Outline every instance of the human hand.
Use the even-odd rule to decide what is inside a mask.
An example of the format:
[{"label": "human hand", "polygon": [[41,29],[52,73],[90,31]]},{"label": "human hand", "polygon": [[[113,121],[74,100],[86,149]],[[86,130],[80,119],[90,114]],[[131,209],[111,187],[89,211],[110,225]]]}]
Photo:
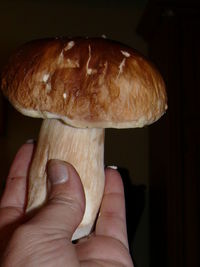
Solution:
[{"label": "human hand", "polygon": [[48,179],[51,183],[51,187],[47,203],[31,218],[26,218],[24,211],[26,196],[26,185],[28,172],[34,148],[32,144],[26,144],[21,147],[16,156],[10,170],[7,180],[6,188],[0,203],[0,261],[2,267],[47,267],[62,267],[66,266],[74,267],[78,266],[85,267],[96,267],[100,266],[109,267],[134,267],[129,253],[126,229],[124,194],[123,186],[121,178],[117,171],[110,169],[106,169],[105,173],[106,179],[105,190],[99,215],[94,231],[91,235],[80,240],[75,244],[71,243],[71,238],[82,218],[85,206],[83,189],[78,175],[75,170],[70,164],[54,160],[50,161],[47,167]]}]

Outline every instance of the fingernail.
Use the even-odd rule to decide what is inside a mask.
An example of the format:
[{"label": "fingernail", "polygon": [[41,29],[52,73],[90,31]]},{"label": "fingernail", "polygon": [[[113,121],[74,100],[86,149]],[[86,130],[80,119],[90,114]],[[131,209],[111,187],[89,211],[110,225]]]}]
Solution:
[{"label": "fingernail", "polygon": [[34,144],[35,142],[35,140],[33,139],[28,139],[26,142],[26,144]]},{"label": "fingernail", "polygon": [[106,167],[114,170],[117,170],[118,168],[119,167],[112,165],[114,166],[108,166]]},{"label": "fingernail", "polygon": [[56,160],[52,159],[54,160],[50,160],[47,165],[47,174],[48,178],[52,184],[59,184],[67,182],[69,177],[68,172],[67,166],[65,162],[64,161]]}]

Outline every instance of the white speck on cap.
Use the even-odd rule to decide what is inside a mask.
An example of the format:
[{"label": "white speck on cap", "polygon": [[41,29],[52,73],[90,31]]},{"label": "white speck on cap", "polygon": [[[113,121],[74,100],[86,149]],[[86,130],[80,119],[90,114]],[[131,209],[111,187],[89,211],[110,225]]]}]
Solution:
[{"label": "white speck on cap", "polygon": [[69,41],[71,42],[68,42],[66,47],[63,49],[66,51],[70,50],[75,44],[75,42],[73,41]]},{"label": "white speck on cap", "polygon": [[92,69],[90,68],[87,69],[87,74],[90,75],[92,74]]},{"label": "white speck on cap", "polygon": [[130,53],[129,53],[126,51],[121,50],[121,53],[126,57],[130,57]]},{"label": "white speck on cap", "polygon": [[87,71],[88,76],[89,75],[97,73],[97,70],[95,69],[88,68]]},{"label": "white speck on cap", "polygon": [[123,59],[120,64],[119,67],[119,71],[117,77],[117,79],[122,72],[123,74],[123,69],[125,65],[126,58],[123,58]]},{"label": "white speck on cap", "polygon": [[43,77],[43,82],[47,83],[45,82],[47,82],[49,78],[49,74],[44,74]]},{"label": "white speck on cap", "polygon": [[108,37],[104,34],[102,34],[101,37],[105,39]]},{"label": "white speck on cap", "polygon": [[65,93],[63,93],[63,98],[66,99],[67,98],[67,94]]},{"label": "white speck on cap", "polygon": [[93,69],[89,68],[89,64],[91,57],[91,47],[89,44],[88,49],[88,59],[86,65],[86,71],[87,75],[91,75],[92,74],[92,70]]}]

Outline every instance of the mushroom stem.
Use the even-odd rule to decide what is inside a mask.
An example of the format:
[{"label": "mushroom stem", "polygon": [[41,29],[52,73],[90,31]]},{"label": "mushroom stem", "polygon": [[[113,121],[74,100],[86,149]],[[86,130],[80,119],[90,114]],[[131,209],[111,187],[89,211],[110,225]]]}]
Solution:
[{"label": "mushroom stem", "polygon": [[99,209],[103,194],[105,177],[104,172],[104,129],[82,129],[70,127],[56,119],[45,119],[41,127],[38,142],[29,174],[28,197],[26,212],[29,212],[36,209],[44,204],[47,194],[47,182],[46,165],[49,159],[57,159],[66,161],[72,164],[76,169],[80,176],[85,193],[86,201],[86,207],[84,216],[81,223],[75,232],[72,239],[74,240],[87,235],[91,232],[93,226]]}]

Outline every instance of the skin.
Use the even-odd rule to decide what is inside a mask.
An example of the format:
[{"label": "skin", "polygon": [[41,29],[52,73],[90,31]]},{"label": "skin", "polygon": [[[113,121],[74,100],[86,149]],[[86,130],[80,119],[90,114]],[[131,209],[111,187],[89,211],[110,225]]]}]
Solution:
[{"label": "skin", "polygon": [[[124,191],[122,181],[118,172],[109,168],[105,170],[106,180],[105,190],[99,216],[93,233],[88,237],[82,239],[75,243],[70,242],[72,235],[82,218],[84,212],[85,204],[83,189],[78,175],[76,171],[70,164],[56,160],[52,160],[47,167],[48,180],[51,184],[46,205],[36,212],[27,218],[24,213],[25,202],[26,198],[27,178],[29,168],[31,161],[34,148],[34,144],[24,144],[19,150],[10,169],[6,185],[0,204],[0,262],[2,267],[31,267],[35,266],[46,267],[64,267],[80,267],[134,267],[129,252],[126,227],[125,210]],[[61,167],[67,174],[67,180],[60,180],[58,174]]]}]

